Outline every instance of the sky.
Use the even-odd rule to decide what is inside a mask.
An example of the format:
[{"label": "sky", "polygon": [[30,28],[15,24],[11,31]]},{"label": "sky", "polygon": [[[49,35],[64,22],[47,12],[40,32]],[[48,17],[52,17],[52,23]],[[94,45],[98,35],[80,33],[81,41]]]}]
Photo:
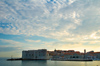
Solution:
[{"label": "sky", "polygon": [[87,52],[93,50],[96,52],[99,52],[100,50],[100,0],[0,0],[0,57],[9,57],[13,56],[14,57],[21,57],[22,51],[25,50],[48,49],[46,50],[51,51],[55,50],[53,49],[62,50],[73,50],[83,52],[85,48]]}]

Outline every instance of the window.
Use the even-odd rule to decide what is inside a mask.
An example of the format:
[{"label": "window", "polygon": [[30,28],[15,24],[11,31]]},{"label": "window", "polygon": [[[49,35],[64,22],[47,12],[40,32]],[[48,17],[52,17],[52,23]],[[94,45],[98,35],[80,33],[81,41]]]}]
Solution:
[{"label": "window", "polygon": [[75,56],[72,57],[75,58]]},{"label": "window", "polygon": [[33,57],[33,54],[32,55]]},{"label": "window", "polygon": [[79,58],[77,55],[76,58]]}]

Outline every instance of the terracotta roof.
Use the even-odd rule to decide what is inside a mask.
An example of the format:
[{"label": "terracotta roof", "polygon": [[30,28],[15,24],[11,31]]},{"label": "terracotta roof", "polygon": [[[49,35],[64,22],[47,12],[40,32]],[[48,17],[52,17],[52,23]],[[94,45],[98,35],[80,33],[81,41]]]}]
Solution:
[{"label": "terracotta roof", "polygon": [[75,55],[72,53],[64,53],[64,55]]},{"label": "terracotta roof", "polygon": [[81,55],[81,53],[79,52],[67,52],[63,54],[68,55],[72,55],[76,54]]},{"label": "terracotta roof", "polygon": [[96,53],[100,53],[100,52],[93,52]]},{"label": "terracotta roof", "polygon": [[75,51],[73,50],[67,50],[70,51]]},{"label": "terracotta roof", "polygon": [[61,50],[55,50],[58,51],[63,51]]},{"label": "terracotta roof", "polygon": [[81,53],[78,51],[74,52],[77,53]]},{"label": "terracotta roof", "polygon": [[84,55],[84,53],[79,53],[82,55]]}]

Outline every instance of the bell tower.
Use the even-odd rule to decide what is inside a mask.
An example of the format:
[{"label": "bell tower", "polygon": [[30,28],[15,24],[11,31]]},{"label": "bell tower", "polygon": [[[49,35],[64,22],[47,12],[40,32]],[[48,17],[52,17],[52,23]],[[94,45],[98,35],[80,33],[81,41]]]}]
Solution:
[{"label": "bell tower", "polygon": [[84,49],[84,60],[86,57],[86,49]]}]

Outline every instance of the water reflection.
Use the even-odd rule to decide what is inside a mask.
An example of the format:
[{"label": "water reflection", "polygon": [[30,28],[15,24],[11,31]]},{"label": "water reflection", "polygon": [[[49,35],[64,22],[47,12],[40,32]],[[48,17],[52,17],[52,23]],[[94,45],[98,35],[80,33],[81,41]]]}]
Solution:
[{"label": "water reflection", "polygon": [[46,60],[48,61],[44,60],[46,61],[42,60],[29,60],[31,61],[27,60],[29,61],[21,61],[21,66],[98,66],[96,65],[100,66],[100,61],[54,61]]},{"label": "water reflection", "polygon": [[22,66],[47,66],[47,61],[45,60],[26,60],[22,61]]},{"label": "water reflection", "polygon": [[80,61],[48,61],[47,64],[49,66],[94,66],[92,65],[90,64],[94,62],[90,62]]},{"label": "water reflection", "polygon": [[85,66],[87,66],[87,62],[85,62]]}]

